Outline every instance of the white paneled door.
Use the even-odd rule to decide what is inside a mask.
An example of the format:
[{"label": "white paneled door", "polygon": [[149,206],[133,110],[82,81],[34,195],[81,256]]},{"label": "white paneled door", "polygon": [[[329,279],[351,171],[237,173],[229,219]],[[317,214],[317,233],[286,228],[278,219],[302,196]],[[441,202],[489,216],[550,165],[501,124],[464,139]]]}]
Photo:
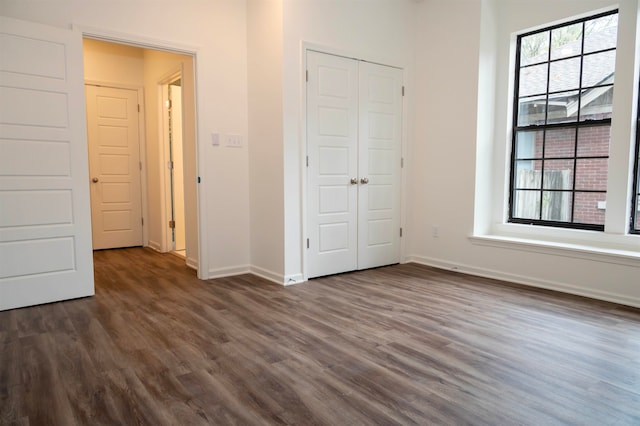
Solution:
[{"label": "white paneled door", "polygon": [[308,235],[307,276],[313,277],[398,263],[400,259],[400,202],[402,103],[402,70],[394,68],[327,54],[309,51],[307,55],[308,80],[307,85],[307,138],[308,148],[307,187],[308,201]]},{"label": "white paneled door", "polygon": [[402,123],[402,70],[396,68],[363,62],[359,62],[359,111],[358,168],[359,179],[358,194],[358,268],[362,269],[397,263],[400,259],[401,153]]},{"label": "white paneled door", "polygon": [[89,202],[86,131],[84,109],[82,47],[81,33],[0,17],[0,310],[92,295],[94,291]]},{"label": "white paneled door", "polygon": [[139,139],[138,116],[138,94],[136,90],[86,85],[87,124],[89,147],[89,167],[90,173],[93,249],[103,249],[136,246],[142,245],[142,225],[141,202]]}]

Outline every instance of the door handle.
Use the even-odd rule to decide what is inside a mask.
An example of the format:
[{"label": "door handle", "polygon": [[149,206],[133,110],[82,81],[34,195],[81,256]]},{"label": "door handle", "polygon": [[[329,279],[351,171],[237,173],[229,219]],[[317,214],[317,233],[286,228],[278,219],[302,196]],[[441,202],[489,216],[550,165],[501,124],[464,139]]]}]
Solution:
[{"label": "door handle", "polygon": [[352,186],[353,185],[354,185],[358,183],[358,179],[356,178],[351,178],[350,182]]},{"label": "door handle", "polygon": [[365,177],[363,178],[361,178],[360,181],[361,184],[365,184],[369,183],[369,179]]},{"label": "door handle", "polygon": [[93,177],[95,178],[92,178],[92,182],[95,183],[99,182],[99,179],[97,177]]}]

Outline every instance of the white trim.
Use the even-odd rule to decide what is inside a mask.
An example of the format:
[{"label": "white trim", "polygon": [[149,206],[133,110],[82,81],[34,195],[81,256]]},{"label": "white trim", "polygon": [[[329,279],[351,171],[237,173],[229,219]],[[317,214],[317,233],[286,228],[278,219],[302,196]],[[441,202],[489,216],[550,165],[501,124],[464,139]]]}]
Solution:
[{"label": "white trim", "polygon": [[292,274],[284,277],[284,285],[287,286],[305,283],[309,281],[304,278],[303,274]]},{"label": "white trim", "polygon": [[158,132],[162,139],[160,148],[161,152],[159,156],[160,162],[159,166],[162,171],[160,179],[161,183],[160,197],[161,203],[164,207],[161,213],[161,224],[160,228],[162,236],[163,246],[163,251],[168,252],[173,250],[172,240],[168,225],[169,218],[172,210],[171,201],[171,172],[168,168],[168,163],[171,159],[170,156],[168,118],[168,111],[165,106],[165,103],[168,99],[168,85],[173,81],[182,77],[183,71],[182,63],[162,76],[157,83],[157,89],[159,96],[158,114],[159,119],[158,124]]},{"label": "white trim", "polygon": [[201,46],[186,45],[170,40],[156,39],[127,33],[73,23],[71,28],[79,30],[82,34],[83,38],[88,38],[96,40],[128,45],[145,49],[157,50],[185,55],[194,56]]},{"label": "white trim", "polygon": [[511,274],[496,270],[460,264],[456,264],[440,259],[418,256],[408,256],[408,262],[411,262],[466,274],[505,281],[526,286],[546,289],[564,293],[576,295],[640,308],[640,298],[631,297],[615,293],[607,292],[591,289],[587,289],[554,281],[544,280],[517,274]]},{"label": "white trim", "polygon": [[191,268],[197,271],[198,269],[198,262],[197,258],[189,257],[187,258],[186,259],[186,265]]},{"label": "white trim", "polygon": [[213,269],[208,270],[208,277],[204,279],[212,279],[221,278],[251,273],[251,269],[250,265],[238,265],[229,267]]},{"label": "white trim", "polygon": [[307,207],[308,203],[307,190],[308,181],[307,177],[308,173],[306,160],[308,155],[307,144],[307,84],[306,75],[308,69],[307,60],[307,53],[312,44],[302,41],[300,43],[300,53],[301,57],[299,62],[300,66],[299,75],[301,76],[300,81],[300,108],[299,125],[300,157],[299,161],[300,167],[300,215],[301,239],[299,248],[302,250],[301,257],[301,273],[295,275],[300,275],[303,281],[308,281],[308,251],[306,242],[308,237],[308,216]]},{"label": "white trim", "polygon": [[250,266],[249,269],[251,274],[252,274],[267,280],[280,285],[283,285],[284,279],[283,275],[263,268],[256,266]]},{"label": "white trim", "polygon": [[470,241],[474,244],[478,245],[524,251],[579,259],[600,262],[636,267],[640,267],[640,251],[627,250],[614,248],[596,247],[583,244],[552,242],[521,238],[490,235],[483,236],[473,236],[469,237]]},{"label": "white trim", "polygon": [[147,246],[152,249],[162,254],[161,245],[159,242],[150,240]]}]

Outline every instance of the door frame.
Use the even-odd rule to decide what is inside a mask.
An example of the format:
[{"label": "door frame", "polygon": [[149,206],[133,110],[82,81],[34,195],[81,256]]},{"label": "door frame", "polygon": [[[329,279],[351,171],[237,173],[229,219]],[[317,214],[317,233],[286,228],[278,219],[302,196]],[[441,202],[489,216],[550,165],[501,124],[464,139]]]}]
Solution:
[{"label": "door frame", "polygon": [[[144,224],[149,223],[148,218],[147,172],[146,158],[146,132],[145,113],[144,88],[140,86],[117,83],[95,80],[84,80],[84,86],[90,85],[117,89],[132,90],[137,91],[138,101],[140,108],[138,120],[138,139],[140,160],[142,167],[140,171],[141,210],[141,214]],[[148,246],[148,226],[142,226],[142,240],[143,246]],[[87,148],[89,145],[89,141],[87,138]]]},{"label": "door frame", "polygon": [[[80,37],[136,47],[184,55],[192,57],[194,78],[194,107],[195,135],[196,175],[200,177],[201,163],[201,150],[199,137],[198,100],[198,94],[197,90],[199,67],[198,57],[201,51],[198,47],[174,43],[164,40],[151,38],[100,28],[72,24],[72,28]],[[203,194],[206,194],[206,182],[198,183],[196,193],[196,206],[198,243],[197,264],[197,278],[204,280],[209,279],[209,269],[208,248],[206,242],[207,228],[205,218],[207,217],[206,204],[203,200]]]},{"label": "door frame", "polygon": [[[306,41],[302,41],[300,45],[300,52],[301,56],[299,73],[300,77],[300,148],[299,168],[301,191],[300,189],[301,235],[300,248],[302,252],[302,275],[303,281],[308,281],[308,251],[306,247],[306,240],[308,236],[308,211],[307,207],[308,199],[307,187],[308,183],[306,160],[308,153],[307,126],[307,84],[306,80],[307,62],[307,53],[310,51],[352,59],[400,69],[403,71],[403,84],[405,88],[405,95],[402,100],[403,113],[402,118],[401,157],[404,165],[400,170],[401,177],[400,200],[400,227],[405,230],[407,221],[406,216],[406,194],[408,169],[409,165],[408,158],[407,138],[408,124],[407,120],[408,102],[409,97],[406,90],[408,79],[408,65],[395,64],[383,58],[372,58],[362,54]],[[405,236],[400,239],[400,263],[406,263],[406,232],[402,232]]]},{"label": "door frame", "polygon": [[170,219],[172,209],[171,178],[171,172],[166,165],[171,159],[171,149],[169,145],[169,130],[167,124],[167,112],[163,105],[166,99],[165,87],[178,78],[182,78],[183,71],[183,67],[179,66],[168,72],[159,80],[158,85],[160,104],[158,105],[162,119],[159,123],[159,132],[162,136],[162,149],[161,170],[163,170],[161,178],[162,191],[161,192],[161,202],[164,208],[161,214],[162,225],[162,252],[169,252],[173,251],[171,233],[166,225]]}]

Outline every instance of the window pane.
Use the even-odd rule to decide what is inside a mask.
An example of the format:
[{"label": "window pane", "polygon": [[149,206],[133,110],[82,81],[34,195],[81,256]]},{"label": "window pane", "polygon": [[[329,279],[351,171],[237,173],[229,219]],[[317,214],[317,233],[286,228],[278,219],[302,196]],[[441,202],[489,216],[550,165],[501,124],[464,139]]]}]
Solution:
[{"label": "window pane", "polygon": [[608,159],[578,159],[576,162],[576,190],[595,190],[606,191],[607,187],[608,165]]},{"label": "window pane", "polygon": [[606,51],[608,52],[597,53],[584,56],[583,61],[583,65],[582,88],[598,85],[614,83],[616,52],[614,51]]},{"label": "window pane", "polygon": [[573,157],[575,152],[575,138],[576,132],[575,128],[564,128],[560,129],[551,129],[546,131],[545,142],[545,158],[556,158]]},{"label": "window pane", "polygon": [[582,23],[578,23],[576,24],[570,25],[559,28],[552,31],[551,52],[551,59],[555,59],[578,55],[581,53],[582,47]]},{"label": "window pane", "polygon": [[520,71],[519,97],[523,97],[533,95],[546,93],[547,89],[547,74],[548,64],[543,64],[522,68]]},{"label": "window pane", "polygon": [[539,211],[540,207],[540,199],[541,193],[538,191],[533,191],[519,190],[515,192],[514,208],[513,217],[521,219],[540,219],[540,215]]},{"label": "window pane", "polygon": [[542,155],[542,149],[543,131],[521,131],[516,133],[516,149],[515,151],[517,159],[532,158],[540,158]]},{"label": "window pane", "polygon": [[571,192],[564,192],[544,191],[542,197],[542,219],[545,220],[567,222],[571,220]]},{"label": "window pane", "polygon": [[578,115],[578,91],[569,91],[571,92],[566,92],[549,95],[547,118],[547,124],[569,122],[576,122]]},{"label": "window pane", "polygon": [[526,126],[531,125],[544,124],[546,111],[546,96],[538,96],[519,99],[518,112],[518,126]]},{"label": "window pane", "polygon": [[542,62],[548,60],[549,44],[549,31],[539,33],[528,36],[521,39],[520,58],[520,66],[524,66],[530,64]]},{"label": "window pane", "polygon": [[607,49],[616,48],[618,23],[618,13],[606,16],[591,20],[585,22],[585,34],[584,49],[585,53]]},{"label": "window pane", "polygon": [[549,90],[550,92],[565,91],[579,88],[580,76],[580,58],[573,58],[550,63]]},{"label": "window pane", "polygon": [[610,126],[595,126],[593,127],[583,127],[578,130],[578,144],[577,155],[580,157],[595,156],[609,156]]},{"label": "window pane", "polygon": [[516,163],[514,188],[519,189],[541,189],[541,179],[542,161],[538,160],[518,160]]},{"label": "window pane", "polygon": [[597,120],[611,118],[613,102],[613,86],[607,86],[605,87],[594,88],[583,91],[581,97],[581,108],[580,121]]},{"label": "window pane", "polygon": [[593,193],[575,192],[574,223],[591,224],[604,225],[604,221],[606,208],[606,194],[602,193]]},{"label": "window pane", "polygon": [[544,181],[543,185],[544,189],[572,190],[573,185],[573,174],[574,160],[544,160]]}]

